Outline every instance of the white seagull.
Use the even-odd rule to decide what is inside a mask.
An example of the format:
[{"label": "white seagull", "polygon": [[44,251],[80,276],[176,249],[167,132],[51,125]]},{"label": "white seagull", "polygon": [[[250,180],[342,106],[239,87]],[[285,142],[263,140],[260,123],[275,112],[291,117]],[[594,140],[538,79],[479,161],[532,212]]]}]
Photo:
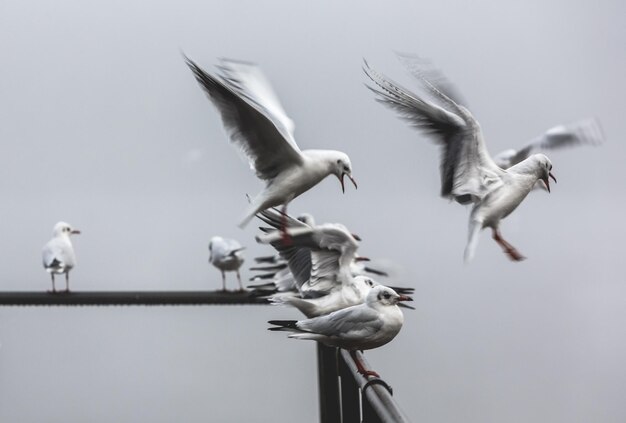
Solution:
[{"label": "white seagull", "polygon": [[510,244],[503,239],[499,229],[500,221],[516,209],[532,189],[538,180],[542,180],[549,193],[549,177],[556,181],[551,172],[552,164],[544,154],[534,154],[506,170],[498,167],[487,151],[480,126],[466,107],[458,104],[423,75],[418,75],[428,91],[442,106],[437,105],[400,86],[374,70],[365,61],[364,68],[365,73],[381,90],[369,87],[377,96],[378,101],[396,110],[414,126],[433,136],[443,148],[441,160],[441,195],[453,199],[462,204],[473,204],[469,220],[469,234],[464,256],[466,262],[472,260],[480,231],[489,226],[492,230],[493,238],[513,261],[520,261],[525,258]]},{"label": "white seagull", "polygon": [[62,222],[58,222],[53,229],[53,238],[44,245],[42,252],[42,257],[43,265],[47,272],[50,273],[52,282],[52,292],[56,294],[55,281],[55,274],[65,274],[66,284],[65,292],[69,292],[69,272],[76,264],[76,259],[72,243],[69,237],[74,234],[80,234],[80,231],[72,228],[68,223]]},{"label": "white seagull", "polygon": [[342,348],[350,351],[360,373],[366,375],[379,376],[375,372],[365,369],[355,353],[356,350],[365,350],[377,348],[390,342],[401,330],[404,320],[403,314],[397,305],[403,301],[413,301],[410,297],[397,294],[393,289],[379,285],[370,290],[364,303],[339,310],[326,315],[298,321],[292,320],[274,320],[267,322],[276,326],[268,329],[274,331],[287,331],[292,332],[288,337],[297,339],[314,340],[329,346]]},{"label": "white seagull", "polygon": [[240,291],[243,291],[239,270],[244,261],[243,252],[244,248],[236,240],[230,239],[225,239],[219,236],[214,236],[210,241],[208,246],[210,255],[209,258],[209,262],[221,271],[223,286],[223,290],[226,291],[225,276],[225,271],[235,271],[237,276]]},{"label": "white seagull", "polygon": [[345,153],[332,150],[300,150],[293,137],[294,125],[285,112],[269,82],[259,68],[251,63],[222,59],[219,68],[223,73],[218,76],[209,74],[188,58],[185,58],[195,77],[210,99],[220,112],[224,126],[228,132],[231,140],[248,157],[251,168],[256,172],[257,177],[266,182],[265,188],[252,201],[239,226],[243,228],[258,212],[268,208],[283,205],[285,209],[289,202],[316,185],[329,175],[335,175],[341,183],[342,191],[345,192],[344,176],[349,177],[356,189],[357,185],[352,175],[352,166],[349,158]]}]

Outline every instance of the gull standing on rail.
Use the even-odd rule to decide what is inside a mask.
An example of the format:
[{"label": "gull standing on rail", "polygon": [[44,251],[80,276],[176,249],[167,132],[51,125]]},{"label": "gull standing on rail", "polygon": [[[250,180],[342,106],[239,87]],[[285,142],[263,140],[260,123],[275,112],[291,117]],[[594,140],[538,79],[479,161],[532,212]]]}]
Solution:
[{"label": "gull standing on rail", "polygon": [[222,272],[223,291],[226,291],[225,276],[225,271],[235,271],[236,273],[240,291],[244,290],[242,284],[239,270],[244,262],[243,251],[245,248],[240,245],[240,243],[232,239],[225,239],[219,236],[214,236],[210,241],[208,246],[210,255],[208,261]]},{"label": "gull standing on rail", "polygon": [[43,265],[47,272],[50,273],[52,282],[52,293],[56,293],[55,282],[55,274],[65,274],[66,286],[65,292],[69,292],[69,272],[76,264],[76,259],[72,243],[69,237],[74,234],[80,234],[80,231],[72,228],[72,226],[64,222],[58,222],[53,229],[53,238],[45,244],[42,253],[42,257]]},{"label": "gull standing on rail", "polygon": [[442,106],[437,105],[402,87],[374,70],[365,61],[364,68],[365,73],[380,89],[369,87],[377,96],[378,101],[395,110],[414,126],[433,136],[443,148],[441,167],[441,195],[455,200],[461,204],[473,204],[469,220],[469,234],[464,256],[466,263],[472,259],[478,242],[478,237],[482,229],[488,227],[492,229],[493,238],[503,249],[511,260],[520,261],[525,258],[513,246],[503,239],[499,229],[500,221],[514,211],[525,198],[538,180],[542,180],[549,193],[549,177],[556,181],[551,172],[552,164],[544,154],[534,154],[506,170],[498,167],[487,151],[480,126],[468,109],[457,103],[435,82],[431,83],[424,73],[418,75],[426,89]]},{"label": "gull standing on rail", "polygon": [[272,331],[285,331],[292,332],[288,337],[297,339],[314,340],[329,346],[342,348],[350,351],[360,373],[366,375],[378,377],[377,373],[370,370],[366,370],[355,354],[356,350],[364,350],[377,348],[390,342],[401,330],[404,320],[403,314],[397,303],[404,301],[412,301],[411,297],[397,294],[392,288],[379,285],[372,288],[369,292],[364,303],[339,310],[326,315],[298,321],[292,320],[274,320],[267,322],[276,326],[268,329]]},{"label": "gull standing on rail", "polygon": [[352,175],[352,166],[349,158],[345,153],[332,150],[300,150],[293,137],[294,125],[285,112],[269,82],[259,68],[252,63],[222,59],[218,67],[222,73],[218,76],[207,73],[191,60],[185,58],[195,77],[210,99],[220,112],[222,120],[231,140],[247,157],[251,167],[256,173],[257,177],[266,182],[265,188],[252,201],[239,226],[243,228],[259,211],[282,205],[286,209],[288,202],[316,185],[329,175],[335,175],[339,180],[345,193],[344,176],[348,177],[356,188],[357,184]]}]

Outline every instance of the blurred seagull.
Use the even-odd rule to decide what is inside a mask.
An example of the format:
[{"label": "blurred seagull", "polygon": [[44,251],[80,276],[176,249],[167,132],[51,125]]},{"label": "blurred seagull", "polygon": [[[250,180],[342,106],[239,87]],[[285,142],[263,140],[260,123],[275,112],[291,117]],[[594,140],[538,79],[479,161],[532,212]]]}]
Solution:
[{"label": "blurred seagull", "polygon": [[223,237],[215,236],[209,241],[209,250],[210,254],[209,258],[209,262],[221,271],[223,286],[223,290],[226,291],[225,276],[225,271],[236,271],[240,291],[244,290],[241,280],[239,270],[244,261],[243,252],[244,248],[235,240],[221,238]]},{"label": "blurred seagull", "polygon": [[326,315],[298,321],[292,320],[274,320],[267,322],[276,326],[268,329],[272,331],[291,331],[290,338],[310,340],[314,340],[329,346],[342,348],[349,350],[361,374],[379,377],[377,373],[370,370],[366,370],[355,354],[355,350],[364,350],[377,348],[390,342],[401,330],[404,320],[403,314],[397,305],[403,301],[412,301],[411,297],[397,294],[393,289],[379,285],[370,290],[364,303],[339,310]]},{"label": "blurred seagull", "polygon": [[501,152],[494,157],[495,163],[501,168],[506,169],[517,164],[526,159],[530,156],[531,152],[536,151],[552,149],[558,149],[583,145],[598,145],[604,143],[604,135],[598,120],[594,118],[587,118],[572,123],[556,126],[551,128],[541,135],[532,140],[519,150],[509,149]]},{"label": "blurred seagull", "polygon": [[270,209],[260,213],[258,217],[273,227],[277,227],[280,220],[286,219],[287,225],[286,230],[292,241],[288,246],[282,242],[282,234],[275,229],[262,236],[257,236],[257,241],[271,244],[287,262],[288,267],[298,290],[297,294],[290,293],[277,294],[270,298],[273,303],[290,305],[297,308],[308,317],[323,315],[343,308],[362,303],[373,286],[379,284],[370,278],[353,274],[353,264],[358,258],[356,252],[358,248],[357,239],[341,224],[323,224],[312,227],[287,215],[282,217],[279,211]]},{"label": "blurred seagull", "polygon": [[493,238],[513,261],[520,261],[525,258],[510,244],[503,239],[499,229],[500,221],[516,209],[532,189],[538,180],[543,181],[548,192],[550,191],[549,178],[556,179],[551,172],[552,164],[544,154],[534,154],[517,164],[505,170],[496,165],[486,149],[480,126],[468,109],[457,103],[422,74],[417,74],[427,90],[442,106],[437,105],[402,87],[374,70],[365,61],[364,68],[365,73],[380,89],[369,87],[377,96],[378,101],[397,111],[414,126],[433,136],[443,148],[441,163],[442,196],[453,199],[462,204],[474,204],[469,219],[469,234],[464,256],[466,263],[472,259],[476,248],[480,231],[489,226],[492,230]]},{"label": "blurred seagull", "polygon": [[210,75],[189,59],[185,58],[187,64],[211,101],[218,109],[232,142],[237,145],[247,157],[251,167],[259,178],[266,182],[265,188],[252,201],[239,226],[242,228],[260,211],[281,205],[286,209],[288,203],[320,182],[329,175],[335,175],[339,180],[345,193],[344,178],[346,175],[357,189],[357,184],[352,175],[352,166],[349,158],[345,153],[331,150],[300,150],[293,137],[294,125],[287,115],[267,79],[258,67],[252,63],[223,59],[218,67],[222,73],[218,76]]},{"label": "blurred seagull", "polygon": [[51,240],[47,242],[43,248],[42,255],[43,265],[47,272],[50,273],[52,282],[52,292],[56,294],[55,281],[55,274],[65,274],[66,286],[65,292],[69,292],[69,272],[76,264],[76,259],[70,236],[74,234],[80,234],[80,231],[72,228],[68,223],[62,222],[58,222],[53,229],[53,236]]}]

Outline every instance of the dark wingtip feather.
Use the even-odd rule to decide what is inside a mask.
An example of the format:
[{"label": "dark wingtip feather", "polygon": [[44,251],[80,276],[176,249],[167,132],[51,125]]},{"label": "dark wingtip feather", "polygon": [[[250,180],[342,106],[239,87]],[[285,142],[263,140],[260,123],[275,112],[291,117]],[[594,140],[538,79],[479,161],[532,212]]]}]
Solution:
[{"label": "dark wingtip feather", "polygon": [[296,325],[298,321],[294,320],[271,320],[267,322],[272,325],[273,325],[277,326],[275,327],[268,328],[268,330],[273,331],[278,331],[288,329],[298,329]]}]

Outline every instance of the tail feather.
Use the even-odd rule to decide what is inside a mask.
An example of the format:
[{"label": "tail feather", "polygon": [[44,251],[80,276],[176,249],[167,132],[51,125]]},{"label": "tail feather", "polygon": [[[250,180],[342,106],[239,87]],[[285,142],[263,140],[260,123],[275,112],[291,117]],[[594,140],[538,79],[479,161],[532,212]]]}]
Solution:
[{"label": "tail feather", "polygon": [[272,327],[268,328],[268,330],[273,331],[291,331],[295,330],[298,331],[297,322],[296,320],[272,320],[268,321],[269,324],[277,326],[278,327]]}]

